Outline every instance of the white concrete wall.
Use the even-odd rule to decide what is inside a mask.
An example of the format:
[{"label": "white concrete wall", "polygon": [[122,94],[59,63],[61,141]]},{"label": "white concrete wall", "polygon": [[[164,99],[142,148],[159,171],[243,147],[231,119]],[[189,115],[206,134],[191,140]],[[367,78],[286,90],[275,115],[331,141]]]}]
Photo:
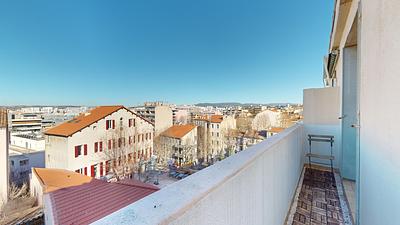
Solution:
[{"label": "white concrete wall", "polygon": [[40,151],[45,149],[45,140],[43,139],[39,140],[35,140],[27,138],[20,137],[13,135],[9,138],[11,138],[11,142],[10,140],[11,145],[12,145],[24,148]]},{"label": "white concrete wall", "polygon": [[32,197],[36,197],[38,205],[41,206],[43,205],[43,185],[41,181],[38,177],[36,173],[31,168],[30,183],[30,193]]},{"label": "white concrete wall", "polygon": [[94,223],[95,224],[182,224],[186,225],[203,224],[254,224],[283,225],[303,167],[302,157],[303,153],[303,142],[304,136],[302,124],[297,124],[275,136],[230,157],[146,197]]},{"label": "white concrete wall", "polygon": [[46,168],[67,168],[68,166],[68,156],[69,152],[74,150],[69,150],[68,145],[68,138],[64,137],[52,136],[46,135],[45,138],[45,164]]},{"label": "white concrete wall", "polygon": [[340,100],[340,89],[337,87],[328,87],[326,88],[321,88],[305,89],[303,93],[303,105],[304,123],[307,124],[332,125],[339,125],[341,121],[338,119],[341,115]]},{"label": "white concrete wall", "polygon": [[400,107],[400,78],[399,74],[400,68],[400,0],[386,0],[374,1],[361,1],[361,30],[359,34],[359,50],[361,87],[360,88],[360,213],[360,225],[373,225],[380,224],[391,225],[400,224],[396,216],[400,211],[400,147],[399,134],[400,122],[398,118]]},{"label": "white concrete wall", "polygon": [[6,202],[8,199],[9,176],[9,171],[8,150],[8,129],[5,127],[0,127],[0,207],[2,203],[2,202]]},{"label": "white concrete wall", "polygon": [[[303,102],[304,114],[304,130],[306,137],[308,134],[327,135],[333,135],[334,137],[333,155],[335,156],[334,165],[335,168],[340,168],[342,160],[341,135],[341,121],[339,118],[341,115],[340,100],[339,87],[331,87],[327,88],[323,88],[305,89],[304,92]],[[328,155],[330,154],[330,147],[329,143],[320,143],[312,142],[312,149],[313,153]],[[308,141],[304,138],[305,144],[305,150],[308,151],[309,147]],[[319,160],[315,159],[313,160],[325,163],[331,163],[327,160]]]},{"label": "white concrete wall", "polygon": [[155,135],[157,136],[161,133],[169,128],[173,125],[173,118],[172,109],[168,106],[158,106],[156,107],[155,108],[155,123],[154,121],[155,129]]}]

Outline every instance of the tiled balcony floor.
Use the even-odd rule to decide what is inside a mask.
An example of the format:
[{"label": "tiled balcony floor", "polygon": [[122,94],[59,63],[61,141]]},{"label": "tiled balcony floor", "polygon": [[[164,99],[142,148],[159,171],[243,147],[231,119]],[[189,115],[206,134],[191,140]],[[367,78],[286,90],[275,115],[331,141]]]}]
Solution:
[{"label": "tiled balcony floor", "polygon": [[341,182],[340,176],[329,171],[310,168],[305,168],[303,175],[296,193],[295,199],[287,221],[287,225],[352,225],[351,219]]}]

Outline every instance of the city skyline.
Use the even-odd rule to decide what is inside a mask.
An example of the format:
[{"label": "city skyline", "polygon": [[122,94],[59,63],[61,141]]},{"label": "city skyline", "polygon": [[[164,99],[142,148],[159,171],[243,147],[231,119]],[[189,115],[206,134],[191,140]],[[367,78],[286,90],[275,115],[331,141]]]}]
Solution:
[{"label": "city skyline", "polygon": [[5,85],[0,89],[1,105],[136,105],[148,100],[159,100],[179,104],[191,104],[203,102],[245,102],[266,103],[283,102],[302,103],[302,89],[309,87],[322,86],[322,56],[328,52],[327,48],[332,16],[333,2],[314,1],[306,5],[296,1],[290,3],[254,1],[245,4],[241,1],[222,1],[184,2],[180,1],[122,2],[118,4],[69,2],[55,3],[45,1],[30,3],[23,2],[0,3],[0,23],[3,33],[0,37],[0,76]]}]

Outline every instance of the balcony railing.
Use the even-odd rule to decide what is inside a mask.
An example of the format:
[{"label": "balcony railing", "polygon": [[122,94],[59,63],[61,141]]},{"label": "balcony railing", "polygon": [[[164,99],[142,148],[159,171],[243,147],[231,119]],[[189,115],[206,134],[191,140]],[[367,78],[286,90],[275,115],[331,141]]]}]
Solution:
[{"label": "balcony railing", "polygon": [[303,145],[304,137],[302,124],[297,124],[276,135],[247,149],[167,187],[139,201],[111,214],[94,223],[97,224],[222,224],[260,224],[279,225],[284,224],[303,166]]}]

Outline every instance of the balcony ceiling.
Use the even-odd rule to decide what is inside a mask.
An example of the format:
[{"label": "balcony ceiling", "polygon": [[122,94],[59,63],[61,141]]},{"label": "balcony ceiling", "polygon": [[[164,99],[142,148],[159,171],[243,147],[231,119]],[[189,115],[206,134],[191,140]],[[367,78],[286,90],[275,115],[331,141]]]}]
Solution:
[{"label": "balcony ceiling", "polygon": [[352,0],[338,0],[340,4],[336,6],[335,14],[334,17],[333,26],[330,43],[331,41],[331,51],[338,48],[340,44],[343,33],[346,23],[347,19],[351,6]]}]

